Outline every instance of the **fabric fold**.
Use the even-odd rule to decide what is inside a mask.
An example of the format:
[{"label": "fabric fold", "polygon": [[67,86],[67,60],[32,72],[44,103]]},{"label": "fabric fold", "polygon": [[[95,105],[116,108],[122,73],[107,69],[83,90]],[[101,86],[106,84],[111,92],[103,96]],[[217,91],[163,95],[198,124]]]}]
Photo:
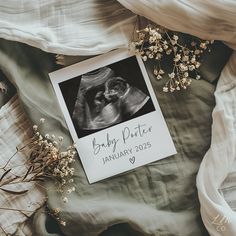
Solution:
[{"label": "fabric fold", "polygon": [[170,0],[166,1],[160,0],[152,0],[148,1],[142,0],[118,0],[123,6],[129,9],[136,14],[143,16],[169,29],[193,35],[203,39],[214,40],[222,40],[232,48],[236,49],[236,24],[235,26],[236,16],[235,12],[236,6],[236,1],[227,0],[223,2],[220,0],[211,1],[199,0],[198,1],[192,0]]},{"label": "fabric fold", "polygon": [[[38,208],[44,204],[45,198],[45,194],[44,189],[36,184],[31,182],[32,183],[26,183],[3,186],[3,189],[9,189],[13,191],[19,192],[24,190],[28,190],[28,192],[21,195],[17,195],[5,192],[1,190],[0,195],[0,235],[5,235],[2,229],[8,234],[13,235],[19,235],[21,236],[26,235],[24,232],[30,232],[29,228],[28,219]],[[24,146],[28,141],[32,133],[32,129],[30,123],[21,107],[17,96],[16,95],[0,109],[0,135],[1,133],[0,142],[0,167],[3,167],[15,152],[16,148]],[[18,152],[7,166],[7,169],[11,169],[14,174],[24,175],[28,167],[25,163],[27,159],[29,151],[28,147],[22,152]],[[0,168],[0,177],[4,173],[4,169]],[[19,211],[15,211],[14,209],[20,209]],[[27,233],[29,236],[33,234]]]},{"label": "fabric fold", "polygon": [[97,0],[78,1],[70,0],[66,1],[62,0],[25,0],[20,2],[17,0],[1,2],[0,9],[0,37],[9,40],[21,42],[41,49],[48,52],[67,55],[94,55],[108,51],[114,48],[120,48],[127,47],[132,34],[136,17],[132,12],[125,8],[115,0],[105,0],[101,1]]},{"label": "fabric fold", "polygon": [[[236,154],[235,150],[236,136],[236,126],[235,122],[236,112],[234,108],[236,99],[236,53],[234,52],[229,61],[222,72],[220,79],[217,85],[217,89],[215,93],[216,101],[216,106],[213,112],[213,121],[211,147],[207,152],[201,164],[197,178],[197,184],[200,202],[201,202],[201,213],[203,221],[211,235],[223,235],[228,236],[235,235],[236,231],[235,221],[236,223],[236,213],[227,202],[222,194],[222,193],[228,189],[226,188],[220,192],[223,182],[234,165]],[[236,172],[235,168],[233,171]]]}]

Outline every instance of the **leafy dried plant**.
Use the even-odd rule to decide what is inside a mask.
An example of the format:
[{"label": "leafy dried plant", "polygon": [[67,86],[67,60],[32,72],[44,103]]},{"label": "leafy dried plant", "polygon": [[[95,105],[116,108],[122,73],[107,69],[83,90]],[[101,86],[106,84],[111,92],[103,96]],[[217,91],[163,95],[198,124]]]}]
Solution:
[{"label": "leafy dried plant", "polygon": [[[0,191],[6,192],[9,194],[19,195],[27,193],[29,191],[25,187],[24,183],[28,183],[32,182],[44,188],[44,186],[40,184],[47,179],[52,179],[57,186],[57,191],[60,195],[63,202],[68,203],[68,195],[74,191],[75,191],[75,187],[73,183],[74,168],[70,166],[75,160],[75,156],[76,152],[74,146],[70,146],[65,150],[61,150],[62,148],[63,137],[56,138],[55,135],[51,135],[47,134],[43,136],[40,132],[40,126],[46,121],[41,117],[39,125],[33,125],[33,135],[24,146],[16,148],[16,152],[8,159],[4,166],[0,167],[0,171],[3,173],[0,178]],[[11,162],[17,153],[25,151],[25,149],[30,150],[29,157],[23,165],[11,165]],[[61,225],[66,225],[65,221],[61,220],[59,216],[60,209],[58,208],[49,213],[52,215],[58,220]],[[24,189],[15,191],[8,187],[19,184]],[[14,171],[20,167],[24,168],[26,165],[27,167],[23,173],[19,174]],[[7,208],[0,207],[0,209],[5,210],[19,211],[24,212],[24,210]]]},{"label": "leafy dried plant", "polygon": [[[187,45],[179,40],[178,34],[165,28],[161,26],[152,24],[148,24],[144,29],[136,30],[136,38],[131,44],[131,50],[133,50],[137,53],[140,54],[143,61],[151,60],[155,60],[153,72],[157,80],[161,80],[164,74],[168,72],[168,79],[163,88],[163,92],[171,92],[178,91],[182,89],[186,89],[191,83],[191,78],[201,79],[198,70],[201,64],[200,62],[201,56],[205,50],[210,51],[209,46],[215,41],[202,40],[193,36],[191,42]],[[171,59],[173,63],[173,67],[172,71],[165,71],[162,67],[162,61]]]}]

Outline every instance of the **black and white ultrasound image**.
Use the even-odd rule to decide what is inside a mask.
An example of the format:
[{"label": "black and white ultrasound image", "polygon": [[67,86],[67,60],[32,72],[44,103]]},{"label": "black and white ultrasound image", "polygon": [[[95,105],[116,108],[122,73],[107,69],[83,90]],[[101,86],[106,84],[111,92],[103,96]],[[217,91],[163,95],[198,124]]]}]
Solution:
[{"label": "black and white ultrasound image", "polygon": [[148,113],[155,110],[155,109],[135,56],[127,59],[105,66],[59,84],[61,90],[76,131],[78,138],[80,138],[118,124],[134,118]]}]

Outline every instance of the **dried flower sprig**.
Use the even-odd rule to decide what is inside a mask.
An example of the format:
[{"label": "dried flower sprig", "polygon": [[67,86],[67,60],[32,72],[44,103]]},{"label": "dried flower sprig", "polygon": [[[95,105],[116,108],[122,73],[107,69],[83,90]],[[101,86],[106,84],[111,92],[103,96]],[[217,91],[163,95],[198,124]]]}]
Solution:
[{"label": "dried flower sprig", "polygon": [[[29,166],[25,174],[21,176],[14,177],[14,184],[17,180],[20,182],[26,182],[38,180],[44,180],[41,178],[52,178],[61,183],[61,185],[65,185],[65,181],[71,181],[71,177],[74,173],[74,168],[70,167],[70,164],[75,161],[74,158],[75,154],[76,154],[74,146],[69,146],[66,151],[60,151],[61,143],[64,137],[58,137],[57,141],[55,137],[56,136],[47,134],[43,136],[38,130],[38,125],[33,125],[34,134],[33,136],[26,145],[22,147],[17,149],[16,153],[11,157],[3,167],[0,167],[0,169],[4,169],[5,171],[0,179],[2,182],[6,175],[18,166],[14,166],[9,169],[6,168],[10,163],[10,161],[18,152],[23,151],[26,147],[31,150],[29,159],[24,163]],[[0,185],[0,190],[3,185],[7,185],[3,181]],[[44,119],[40,119],[40,124],[44,123]],[[6,181],[8,183],[13,181],[12,179]]]},{"label": "dried flower sprig", "polygon": [[[45,122],[45,118],[41,118],[38,125],[33,125],[33,135],[27,142],[24,146],[16,148],[16,152],[11,156],[3,167],[0,167],[0,170],[4,171],[0,179],[0,190],[12,194],[24,194],[29,190],[25,189],[21,191],[13,191],[8,188],[9,185],[19,184],[32,182],[32,181],[42,187],[38,182],[44,181],[49,178],[55,181],[55,183],[57,186],[57,191],[61,196],[63,203],[68,203],[68,195],[76,190],[73,184],[74,180],[73,178],[74,172],[74,168],[70,166],[75,160],[75,155],[76,153],[74,145],[69,146],[66,150],[61,150],[62,148],[63,137],[61,135],[57,138],[53,135],[46,134],[45,136],[40,133],[40,126]],[[11,166],[11,161],[18,152],[23,152],[25,149],[30,150],[29,157],[23,165],[27,167],[23,173],[17,173],[13,171],[20,166],[19,165]],[[58,213],[56,217],[62,225],[65,225],[65,222],[59,218]]]},{"label": "dried flower sprig", "polygon": [[60,149],[63,139],[60,135],[56,141],[55,135],[51,135],[47,134],[43,136],[39,133],[37,126],[34,126],[35,134],[35,139],[33,143],[34,147],[32,150],[29,162],[34,165],[37,163],[40,167],[38,172],[39,172],[38,176],[52,177],[63,183],[65,176],[65,178],[73,175],[74,169],[69,167],[70,163],[74,162],[74,157],[76,153],[74,150],[74,146],[69,146],[66,151],[61,151]]},{"label": "dried flower sprig", "polygon": [[58,221],[60,225],[65,226],[66,226],[66,221],[62,219],[61,219],[60,215],[61,211],[60,208],[56,208],[54,209],[50,211],[49,210],[49,214],[53,217]]},{"label": "dried flower sprig", "polygon": [[[182,44],[179,39],[177,33],[171,31],[161,26],[157,25],[149,24],[144,29],[136,30],[137,36],[137,40],[131,43],[131,49],[142,56],[143,61],[147,61],[149,59],[156,61],[153,72],[157,80],[162,79],[164,74],[168,72],[168,80],[163,88],[163,92],[171,92],[178,91],[182,89],[186,89],[191,83],[191,78],[195,77],[196,79],[200,79],[200,75],[197,71],[201,64],[200,62],[200,58],[204,51],[210,51],[209,47],[214,41],[203,40],[195,38],[191,41],[190,45]],[[173,67],[172,71],[165,72],[161,65],[162,60],[167,57],[171,57],[173,62]]]}]

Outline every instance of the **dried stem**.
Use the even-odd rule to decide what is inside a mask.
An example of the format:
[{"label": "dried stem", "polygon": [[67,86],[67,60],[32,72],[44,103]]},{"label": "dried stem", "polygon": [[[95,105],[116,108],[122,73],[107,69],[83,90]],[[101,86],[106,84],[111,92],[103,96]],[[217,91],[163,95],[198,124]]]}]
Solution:
[{"label": "dried stem", "polygon": [[[61,151],[62,142],[63,138],[61,137],[56,138],[54,135],[50,135],[48,134],[44,135],[40,134],[39,130],[39,126],[35,125],[33,127],[34,133],[32,138],[22,147],[17,149],[15,153],[10,157],[4,166],[0,168],[1,169],[5,170],[5,171],[0,178],[0,190],[9,194],[13,194],[18,195],[27,193],[28,190],[25,189],[16,191],[6,188],[10,185],[24,184],[29,183],[33,183],[42,188],[47,189],[39,183],[46,179],[50,179],[54,181],[58,187],[57,192],[59,192],[63,201],[65,204],[68,200],[65,194],[69,194],[74,191],[75,191],[75,187],[73,185],[73,180],[74,168],[71,167],[71,165],[75,160],[74,158],[76,153],[73,146],[68,147],[65,151]],[[24,149],[28,149],[25,151],[30,154],[28,159],[23,163],[15,166],[11,165],[11,169],[7,168],[11,163],[12,159],[20,152],[24,150]],[[0,210],[8,210],[21,212],[22,214],[25,212],[35,212],[27,210],[12,208],[0,207]],[[21,166],[28,166],[22,173],[17,175],[14,173],[14,169]],[[65,225],[65,221],[61,220],[57,211],[56,218],[60,224]],[[40,119],[40,124],[44,123],[44,118]]]}]

